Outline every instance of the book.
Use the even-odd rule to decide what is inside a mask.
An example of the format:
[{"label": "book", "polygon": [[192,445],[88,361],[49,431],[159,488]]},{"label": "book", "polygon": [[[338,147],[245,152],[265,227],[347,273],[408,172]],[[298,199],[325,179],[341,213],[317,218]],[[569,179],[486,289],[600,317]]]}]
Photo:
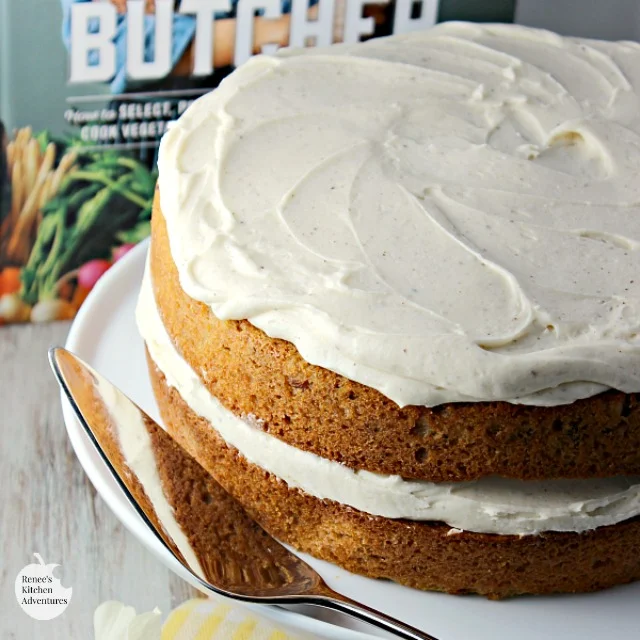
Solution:
[{"label": "book", "polygon": [[441,20],[514,21],[515,0],[396,0],[372,2],[363,0],[65,0],[0,0],[0,324],[71,319],[100,277],[129,250],[148,235],[155,187],[158,144],[164,132],[198,97],[216,87],[224,77],[254,54],[272,54],[281,46],[315,46],[350,42],[426,28]]}]

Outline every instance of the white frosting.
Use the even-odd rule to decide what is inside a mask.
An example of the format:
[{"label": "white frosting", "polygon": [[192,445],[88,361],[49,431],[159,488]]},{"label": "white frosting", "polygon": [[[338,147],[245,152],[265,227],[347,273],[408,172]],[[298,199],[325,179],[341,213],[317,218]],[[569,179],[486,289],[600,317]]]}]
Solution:
[{"label": "white frosting", "polygon": [[247,319],[270,336],[292,341],[305,360],[377,389],[400,405],[434,405],[445,402],[502,400],[539,405],[565,404],[609,388],[640,392],[640,45],[572,39],[518,26],[444,23],[433,30],[331,48],[284,51],[274,57],[256,56],[226,79],[218,89],[198,100],[163,138],[159,162],[161,203],[182,288],[192,297],[208,304],[219,319]]},{"label": "white frosting", "polygon": [[456,529],[490,533],[527,535],[547,531],[583,531],[622,521],[640,514],[640,477],[632,477],[597,480],[569,480],[530,482],[492,478],[472,482],[438,483],[404,480],[400,477],[352,470],[341,464],[298,449],[261,430],[256,419],[250,416],[242,419],[226,409],[207,389],[190,366],[177,351],[166,331],[155,302],[147,268],[137,308],[138,326],[153,360],[165,377],[194,412],[209,421],[226,442],[237,449],[246,459],[281,479],[289,485],[317,498],[333,500],[370,514],[393,518],[442,521],[453,527],[452,536]]},{"label": "white frosting", "polygon": [[125,397],[114,387],[99,375],[95,375],[96,383],[95,387],[111,417],[125,462],[141,484],[156,513],[159,521],[173,541],[190,568],[200,577],[204,579],[204,573],[200,563],[187,537],[175,517],[174,510],[166,498],[158,471],[150,436],[145,425],[140,412],[134,404]]},{"label": "white frosting", "polygon": [[116,601],[105,601],[95,609],[93,620],[94,624],[94,640],[156,640],[161,638],[162,616],[161,612],[157,607],[148,612],[137,614],[135,608]]}]

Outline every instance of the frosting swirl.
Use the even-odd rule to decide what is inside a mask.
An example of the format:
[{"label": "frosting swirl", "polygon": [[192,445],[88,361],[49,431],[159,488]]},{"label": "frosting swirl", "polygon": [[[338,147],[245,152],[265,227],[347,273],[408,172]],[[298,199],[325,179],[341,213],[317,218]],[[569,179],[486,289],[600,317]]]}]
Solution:
[{"label": "frosting swirl", "polygon": [[217,90],[198,100],[163,138],[159,162],[161,202],[182,287],[191,296],[208,304],[219,319],[247,319],[270,336],[290,340],[306,360],[377,389],[400,405],[499,400],[544,405],[564,404],[609,388],[640,392],[640,45],[563,38],[552,33],[517,26],[446,23],[429,31],[322,49],[284,50],[274,57],[256,56],[225,80]]}]

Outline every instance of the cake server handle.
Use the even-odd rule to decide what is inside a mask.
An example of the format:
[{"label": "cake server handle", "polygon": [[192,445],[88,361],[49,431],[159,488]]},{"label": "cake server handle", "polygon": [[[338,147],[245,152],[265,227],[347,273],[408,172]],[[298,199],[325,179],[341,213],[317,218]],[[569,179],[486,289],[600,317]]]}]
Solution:
[{"label": "cake server handle", "polygon": [[334,591],[323,583],[314,588],[314,594],[310,596],[308,604],[324,607],[348,615],[407,640],[439,640],[434,636],[430,635],[394,618]]}]

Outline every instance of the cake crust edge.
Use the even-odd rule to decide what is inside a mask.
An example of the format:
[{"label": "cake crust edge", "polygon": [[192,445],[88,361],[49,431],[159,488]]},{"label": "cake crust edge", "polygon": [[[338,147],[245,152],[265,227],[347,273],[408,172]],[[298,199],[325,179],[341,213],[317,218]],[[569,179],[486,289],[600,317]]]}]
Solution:
[{"label": "cake crust edge", "polygon": [[291,445],[355,469],[436,482],[468,481],[491,475],[527,480],[606,477],[640,474],[640,395],[611,391],[566,405],[551,407],[516,405],[505,402],[451,403],[432,408],[412,406],[400,407],[377,391],[305,361],[290,342],[270,337],[246,321],[220,321],[207,305],[189,297],[181,288],[178,272],[171,255],[166,225],[161,211],[157,192],[153,210],[150,261],[155,299],[170,340],[212,394],[233,414],[257,416],[264,430]]},{"label": "cake crust edge", "polygon": [[153,390],[168,431],[183,448],[234,497],[261,526],[276,538],[316,557],[367,577],[387,579],[415,588],[456,594],[477,593],[494,600],[517,595],[596,591],[640,579],[640,517],[582,534],[553,532],[530,536],[484,534],[453,530],[445,523],[396,520],[370,515],[332,501],[322,500],[288,487],[286,483],[246,460],[236,449],[227,445],[210,423],[193,412],[174,388],[169,385],[147,352],[147,359]]}]

